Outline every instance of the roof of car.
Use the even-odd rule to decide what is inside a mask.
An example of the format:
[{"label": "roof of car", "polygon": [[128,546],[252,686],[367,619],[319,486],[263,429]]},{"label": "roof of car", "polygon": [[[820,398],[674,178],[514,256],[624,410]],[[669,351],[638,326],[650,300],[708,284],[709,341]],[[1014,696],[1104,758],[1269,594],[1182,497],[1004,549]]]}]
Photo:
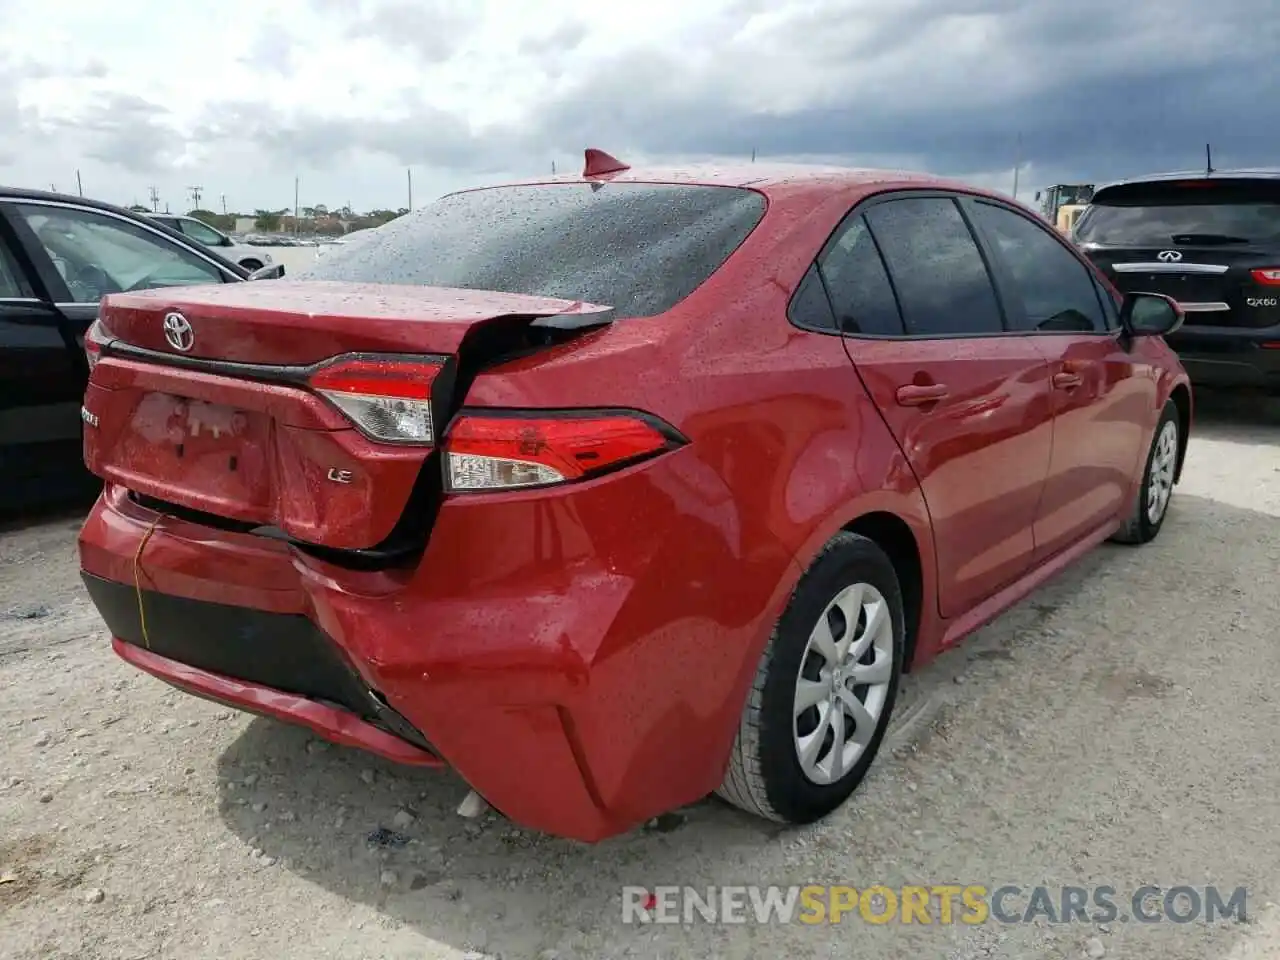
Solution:
[{"label": "roof of car", "polygon": [[12,187],[0,186],[0,197],[12,200],[41,200],[75,204],[116,213],[122,212],[134,216],[151,218],[191,219],[184,214],[146,212],[131,210],[129,208],[85,197],[55,192]]},{"label": "roof of car", "polygon": [[814,207],[830,198],[877,192],[890,189],[935,189],[969,193],[1008,200],[994,192],[959,181],[927,173],[884,169],[869,169],[794,163],[753,162],[729,165],[641,166],[588,177],[578,173],[538,177],[471,188],[483,190],[495,187],[571,183],[639,183],[734,187],[757,190],[773,201],[781,201],[794,208]]},{"label": "roof of car", "polygon": [[132,212],[121,206],[80,196],[56,192],[4,186],[0,186],[0,197],[16,200],[40,200],[71,203],[116,212],[122,211]]},{"label": "roof of car", "polygon": [[1205,169],[1175,171],[1145,175],[1105,183],[1096,188],[1095,195],[1101,191],[1120,186],[1151,184],[1184,180],[1280,180],[1280,168],[1269,167],[1206,171]]}]

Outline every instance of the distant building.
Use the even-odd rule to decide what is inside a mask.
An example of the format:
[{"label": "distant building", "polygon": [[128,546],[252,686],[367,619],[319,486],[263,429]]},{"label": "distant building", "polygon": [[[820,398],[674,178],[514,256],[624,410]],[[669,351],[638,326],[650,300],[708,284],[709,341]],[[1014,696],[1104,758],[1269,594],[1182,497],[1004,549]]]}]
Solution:
[{"label": "distant building", "polygon": [[239,233],[250,233],[255,231],[255,217],[240,216],[236,217],[232,232]]}]

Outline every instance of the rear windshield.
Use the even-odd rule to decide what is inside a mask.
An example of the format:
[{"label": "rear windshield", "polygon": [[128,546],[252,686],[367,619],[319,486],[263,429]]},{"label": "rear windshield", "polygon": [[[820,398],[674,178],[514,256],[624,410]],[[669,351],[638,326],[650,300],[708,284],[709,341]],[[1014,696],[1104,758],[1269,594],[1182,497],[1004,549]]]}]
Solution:
[{"label": "rear windshield", "polygon": [[1280,193],[1274,188],[1253,190],[1235,185],[1228,187],[1171,186],[1140,192],[1102,194],[1079,220],[1073,235],[1077,242],[1124,246],[1160,246],[1175,243],[1225,243],[1272,244],[1280,242]]},{"label": "rear windshield", "polygon": [[498,187],[450,195],[343,244],[328,247],[315,262],[294,276],[303,279],[443,286],[557,297],[612,306],[618,316],[651,316],[666,311],[695,290],[725,261],[763,218],[765,199],[754,191],[731,187],[673,185],[572,183]]}]

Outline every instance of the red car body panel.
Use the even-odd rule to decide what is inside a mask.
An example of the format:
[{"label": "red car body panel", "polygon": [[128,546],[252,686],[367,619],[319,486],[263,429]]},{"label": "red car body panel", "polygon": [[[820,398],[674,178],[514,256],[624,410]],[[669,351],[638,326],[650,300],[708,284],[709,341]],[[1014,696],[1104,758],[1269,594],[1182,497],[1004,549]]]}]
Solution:
[{"label": "red car body panel", "polygon": [[[1116,529],[1131,503],[1162,404],[1187,378],[1162,341],[1080,337],[1078,343],[1012,335],[978,341],[862,340],[802,331],[785,319],[790,295],[827,237],[857,200],[883,190],[928,187],[985,195],[964,186],[921,177],[839,173],[764,177],[756,167],[710,176],[617,174],[609,179],[746,185],[768,198],[766,217],[724,266],[666,314],[611,324],[561,344],[481,371],[466,391],[466,410],[613,408],[645,411],[673,426],[688,440],[680,448],[596,479],[523,491],[443,496],[420,561],[410,568],[353,571],[272,538],[211,526],[136,502],[125,488],[172,501],[162,469],[129,449],[123,391],[146,390],[269,415],[313,444],[297,461],[317,465],[345,453],[371,478],[321,511],[214,502],[182,489],[191,508],[263,523],[310,516],[286,532],[328,546],[366,546],[394,525],[413,481],[396,448],[373,454],[362,435],[307,391],[106,356],[95,368],[85,407],[103,426],[86,434],[86,460],[108,483],[79,537],[82,567],[89,577],[146,593],[306,619],[327,637],[366,684],[429,740],[430,752],[331,707],[196,668],[119,641],[115,649],[137,666],[196,693],[304,724],[321,735],[407,763],[447,763],[499,810],[530,827],[586,840],[600,839],[708,794],[720,784],[759,657],[803,570],[834,533],[858,524],[893,524],[915,548],[919,608],[910,615],[915,665],[990,619]],[[455,350],[462,333],[444,321],[440,341],[406,340],[388,307],[366,331],[333,310],[330,299],[320,338],[302,345],[313,326],[298,311],[277,331],[278,301],[207,348],[210,357],[308,364],[351,349]],[[111,333],[154,350],[154,304],[129,301]],[[944,384],[948,395],[922,406],[898,404],[898,388]],[[237,290],[239,316],[271,301],[270,281]],[[471,323],[514,307],[453,299]],[[1081,382],[1070,396],[1052,386],[1064,369]],[[353,292],[349,312],[363,317],[362,294]],[[548,301],[545,310],[595,309]]]}]

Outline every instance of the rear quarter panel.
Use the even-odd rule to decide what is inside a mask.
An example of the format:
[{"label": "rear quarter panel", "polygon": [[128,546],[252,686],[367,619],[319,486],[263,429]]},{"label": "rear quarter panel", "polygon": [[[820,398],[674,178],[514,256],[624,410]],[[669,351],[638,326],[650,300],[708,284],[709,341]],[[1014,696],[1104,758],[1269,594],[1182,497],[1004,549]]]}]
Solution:
[{"label": "rear quarter panel", "polygon": [[[625,731],[603,718],[577,726],[593,767],[609,772],[597,786],[603,798],[639,816],[702,796],[718,786],[761,653],[800,575],[828,539],[860,515],[881,510],[903,518],[915,534],[924,569],[932,570],[932,548],[924,505],[906,462],[862,386],[839,337],[800,331],[785,319],[792,286],[850,202],[841,198],[813,222],[800,217],[783,249],[799,255],[779,257],[776,237],[752,235],[728,264],[674,310],[660,317],[627,319],[560,348],[500,366],[477,377],[467,397],[467,407],[568,408],[628,407],[656,414],[681,431],[691,443],[652,471],[668,507],[652,514],[651,555],[625,566],[634,596],[646,598],[644,616],[615,616],[608,640],[590,652],[593,690],[612,689],[630,705]],[[639,701],[632,694],[640,663],[687,663],[687,644],[699,644],[703,678],[667,676],[663,696]],[[564,519],[563,539],[582,539],[584,527],[566,513],[546,512],[546,522]],[[660,767],[687,771],[693,786],[662,777]],[[672,565],[698,589],[671,589]],[[637,508],[635,494],[612,508],[624,514]],[[688,719],[697,716],[702,727],[692,736]]]}]

